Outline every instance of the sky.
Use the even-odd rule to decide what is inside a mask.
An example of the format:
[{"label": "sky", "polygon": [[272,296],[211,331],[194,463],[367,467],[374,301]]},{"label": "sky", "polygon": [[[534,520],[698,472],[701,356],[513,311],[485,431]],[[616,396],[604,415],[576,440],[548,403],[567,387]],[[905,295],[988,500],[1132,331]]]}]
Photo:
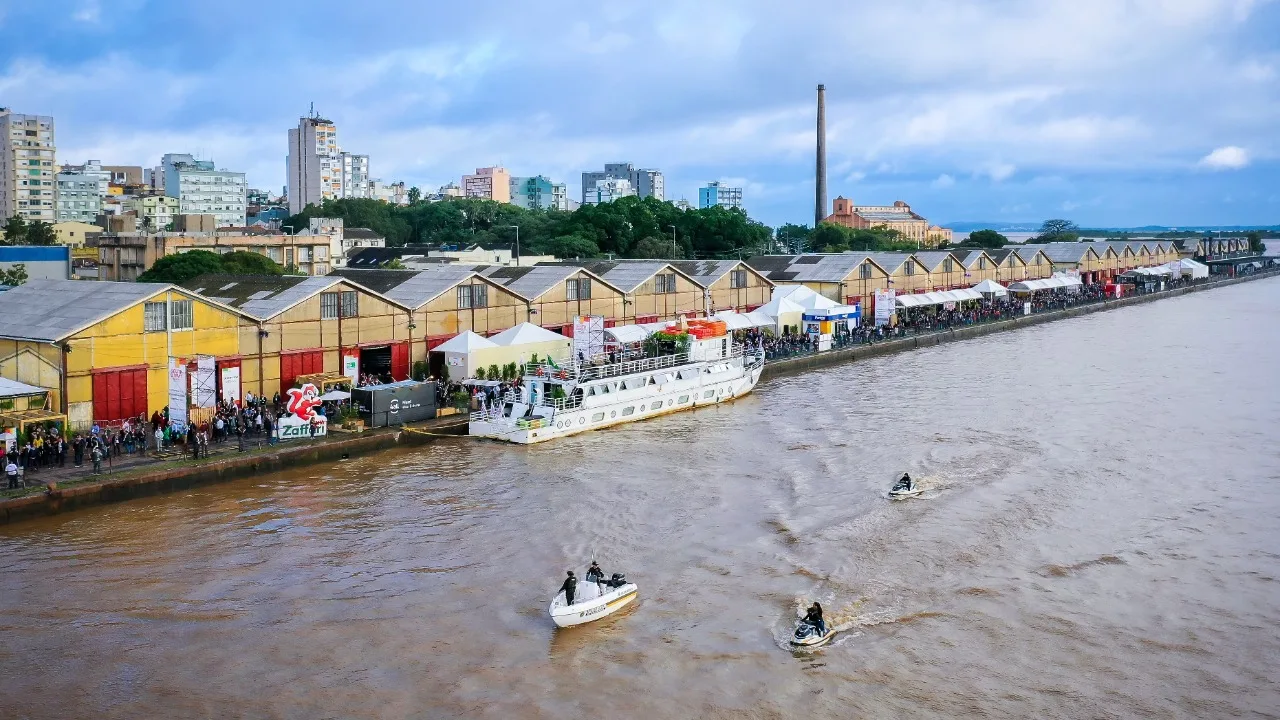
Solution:
[{"label": "sky", "polygon": [[614,161],[663,170],[668,198],[697,201],[698,187],[713,179],[742,187],[750,216],[772,225],[813,221],[815,88],[827,85],[829,201],[840,194],[862,205],[904,201],[933,222],[1032,222],[1062,216],[1086,226],[1280,224],[1280,0],[891,0],[596,3],[491,1],[472,3],[307,0],[192,2],[185,0],[0,0],[0,107],[55,117],[59,161],[154,166],[165,152],[189,152],[247,174],[250,186],[281,191],[289,131],[311,107],[336,123],[342,149],[370,156],[373,176],[433,189],[481,166],[500,164],[516,175],[545,175],[568,184],[570,197],[579,197],[580,173]]}]

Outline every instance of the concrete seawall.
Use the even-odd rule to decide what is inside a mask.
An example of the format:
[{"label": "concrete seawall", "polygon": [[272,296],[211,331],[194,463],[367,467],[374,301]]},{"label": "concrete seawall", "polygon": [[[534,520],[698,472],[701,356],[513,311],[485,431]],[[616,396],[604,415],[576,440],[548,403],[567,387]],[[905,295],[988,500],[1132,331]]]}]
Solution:
[{"label": "concrete seawall", "polygon": [[[385,450],[396,446],[429,442],[439,435],[465,435],[466,425],[452,417],[429,422],[427,432],[385,427],[342,439],[296,446],[287,445],[200,463],[186,461],[149,469],[144,468],[95,482],[73,485],[27,496],[0,500],[0,524],[92,506],[185,489],[303,465],[323,463]],[[982,324],[813,355],[770,362],[763,371],[762,380],[803,371],[963,340],[1067,318],[1071,318],[1279,275],[1275,272],[1213,282],[1154,294],[1137,296]]]}]

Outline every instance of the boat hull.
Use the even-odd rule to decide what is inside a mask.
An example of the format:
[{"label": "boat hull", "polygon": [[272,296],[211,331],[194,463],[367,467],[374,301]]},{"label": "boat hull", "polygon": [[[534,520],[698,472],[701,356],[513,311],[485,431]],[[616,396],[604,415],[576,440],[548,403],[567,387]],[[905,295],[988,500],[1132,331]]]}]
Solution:
[{"label": "boat hull", "polygon": [[581,433],[730,401],[750,393],[759,380],[764,365],[744,367],[738,372],[726,373],[727,377],[706,379],[689,385],[673,383],[674,387],[651,387],[636,391],[615,401],[555,412],[551,417],[533,427],[519,427],[511,418],[500,416],[478,419],[474,415],[467,428],[470,435],[520,444],[534,444]]},{"label": "boat hull", "polygon": [[558,627],[567,628],[589,623],[607,617],[628,606],[638,599],[638,587],[634,584],[627,584],[616,590],[589,601],[576,603],[570,606],[563,605],[563,593],[553,602],[549,610],[552,620]]}]

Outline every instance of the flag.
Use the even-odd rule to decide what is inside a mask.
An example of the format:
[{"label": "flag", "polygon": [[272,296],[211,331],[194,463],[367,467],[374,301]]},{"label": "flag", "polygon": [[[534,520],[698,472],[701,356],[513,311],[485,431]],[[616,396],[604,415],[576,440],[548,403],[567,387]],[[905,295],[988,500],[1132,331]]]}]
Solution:
[{"label": "flag", "polygon": [[547,358],[547,363],[552,369],[557,370],[559,369],[558,365],[555,363],[554,359],[549,356]]}]

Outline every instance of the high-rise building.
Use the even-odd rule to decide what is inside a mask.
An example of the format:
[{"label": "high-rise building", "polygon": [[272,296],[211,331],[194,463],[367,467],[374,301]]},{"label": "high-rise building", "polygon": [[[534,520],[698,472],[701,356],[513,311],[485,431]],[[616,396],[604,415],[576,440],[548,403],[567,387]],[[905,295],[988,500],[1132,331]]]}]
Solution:
[{"label": "high-rise building", "polygon": [[289,129],[289,147],[287,159],[287,193],[290,213],[297,214],[310,204],[319,205],[325,201],[343,198],[371,198],[374,194],[374,182],[370,176],[369,156],[343,152],[338,143],[336,126],[332,121],[314,116],[300,118],[298,127]]},{"label": "high-rise building", "polygon": [[67,222],[71,221],[93,223],[102,210],[104,199],[107,195],[113,174],[104,168],[99,160],[89,160],[83,165],[64,165],[56,176],[57,195],[56,200],[56,217],[58,222]]},{"label": "high-rise building", "polygon": [[589,204],[588,197],[595,185],[601,181],[612,179],[627,179],[635,194],[643,198],[653,197],[659,200],[665,200],[664,178],[661,171],[652,169],[637,169],[630,163],[607,163],[602,171],[582,172],[582,191],[584,204]]},{"label": "high-rise building", "polygon": [[741,209],[743,192],[742,188],[726,186],[718,181],[714,181],[699,189],[699,208],[708,208],[716,206]]},{"label": "high-rise building", "polygon": [[462,189],[465,197],[481,198],[503,203],[511,202],[510,176],[507,170],[501,167],[493,167],[477,168],[475,174],[463,175]]},{"label": "high-rise building", "polygon": [[164,182],[165,195],[179,199],[180,213],[186,215],[214,215],[217,227],[241,227],[245,225],[247,208],[247,186],[244,173],[216,169],[214,162],[196,160],[189,154],[165,154],[159,170]]},{"label": "high-rise building", "polygon": [[594,182],[589,191],[584,193],[583,204],[592,205],[611,202],[623,197],[636,196],[637,192],[629,180],[625,178],[604,178]]},{"label": "high-rise building", "polygon": [[0,107],[0,222],[14,215],[20,215],[29,222],[40,221],[51,223],[56,222],[56,154],[54,121],[51,116],[14,114],[7,108]]},{"label": "high-rise building", "polygon": [[568,210],[567,186],[563,183],[555,183],[542,175],[530,177],[511,177],[510,182],[510,203],[528,209],[544,209]]}]

